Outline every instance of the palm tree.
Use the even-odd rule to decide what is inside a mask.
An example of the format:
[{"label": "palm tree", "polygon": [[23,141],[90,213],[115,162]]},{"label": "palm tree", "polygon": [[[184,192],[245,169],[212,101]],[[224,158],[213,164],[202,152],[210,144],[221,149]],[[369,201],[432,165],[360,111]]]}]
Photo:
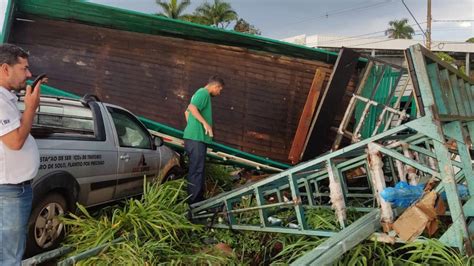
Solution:
[{"label": "palm tree", "polygon": [[211,22],[207,19],[197,12],[193,12],[193,14],[185,15],[183,15],[181,19],[185,21],[186,21],[198,24],[207,25],[207,26],[211,25]]},{"label": "palm tree", "polygon": [[385,32],[385,36],[386,34],[389,38],[400,39],[411,39],[414,34],[414,30],[411,26],[406,23],[408,23],[408,19],[404,18],[405,19],[398,20],[394,20],[389,22],[389,27]]},{"label": "palm tree", "polygon": [[226,28],[230,23],[238,18],[237,13],[234,11],[229,3],[219,0],[214,0],[213,5],[207,2],[198,7],[196,10],[197,15],[199,15],[207,21],[209,25],[211,25],[222,28]]},{"label": "palm tree", "polygon": [[183,0],[179,3],[178,0],[170,0],[169,2],[165,2],[161,0],[156,0],[156,3],[162,8],[163,12],[164,13],[158,13],[158,15],[166,16],[166,17],[174,19],[180,19],[186,16],[182,14],[187,7],[191,4],[190,0]]}]

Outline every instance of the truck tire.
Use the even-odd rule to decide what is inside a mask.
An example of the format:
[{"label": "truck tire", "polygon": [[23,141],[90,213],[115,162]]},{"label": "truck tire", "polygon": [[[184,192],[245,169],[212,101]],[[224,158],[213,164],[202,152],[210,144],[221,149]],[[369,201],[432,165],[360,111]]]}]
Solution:
[{"label": "truck tire", "polygon": [[56,248],[64,237],[65,230],[63,224],[59,221],[58,217],[67,213],[67,203],[65,197],[58,193],[52,193],[47,195],[37,203],[33,203],[32,212],[28,224],[28,235],[25,255],[32,256],[42,252]]}]

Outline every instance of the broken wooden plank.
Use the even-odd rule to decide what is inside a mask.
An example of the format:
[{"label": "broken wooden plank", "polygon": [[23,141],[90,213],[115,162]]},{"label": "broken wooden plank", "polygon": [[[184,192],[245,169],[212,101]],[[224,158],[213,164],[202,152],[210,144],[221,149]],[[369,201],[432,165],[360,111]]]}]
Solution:
[{"label": "broken wooden plank", "polygon": [[288,158],[293,165],[299,162],[302,156],[305,141],[308,135],[309,129],[313,118],[324,81],[325,77],[327,73],[319,68],[316,71],[309,93],[301,116],[299,122],[293,141]]},{"label": "broken wooden plank", "polygon": [[303,151],[303,160],[309,160],[326,151],[325,149],[328,135],[334,119],[339,110],[346,110],[345,106],[340,106],[345,93],[351,79],[355,73],[360,55],[356,52],[347,48],[340,49],[339,55],[329,81],[323,94],[310,128]]}]

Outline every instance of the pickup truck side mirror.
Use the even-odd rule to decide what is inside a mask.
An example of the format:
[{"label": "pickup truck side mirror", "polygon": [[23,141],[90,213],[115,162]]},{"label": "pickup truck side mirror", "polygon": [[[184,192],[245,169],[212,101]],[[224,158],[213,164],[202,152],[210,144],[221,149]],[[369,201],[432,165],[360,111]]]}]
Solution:
[{"label": "pickup truck side mirror", "polygon": [[154,136],[153,139],[153,141],[155,149],[157,149],[157,148],[162,146],[164,143],[162,139],[160,138],[162,137]]}]

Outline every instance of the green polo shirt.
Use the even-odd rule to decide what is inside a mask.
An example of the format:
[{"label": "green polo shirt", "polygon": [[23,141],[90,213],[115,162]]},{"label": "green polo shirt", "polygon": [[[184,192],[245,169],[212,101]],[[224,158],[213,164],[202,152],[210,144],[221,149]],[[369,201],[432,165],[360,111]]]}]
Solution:
[{"label": "green polo shirt", "polygon": [[[198,109],[200,113],[208,124],[212,127],[212,113],[211,96],[206,88],[199,88],[192,97],[190,103],[194,105]],[[209,135],[206,135],[203,125],[189,112],[188,120],[187,125],[185,129],[183,138],[207,143],[211,143],[212,139]]]}]

